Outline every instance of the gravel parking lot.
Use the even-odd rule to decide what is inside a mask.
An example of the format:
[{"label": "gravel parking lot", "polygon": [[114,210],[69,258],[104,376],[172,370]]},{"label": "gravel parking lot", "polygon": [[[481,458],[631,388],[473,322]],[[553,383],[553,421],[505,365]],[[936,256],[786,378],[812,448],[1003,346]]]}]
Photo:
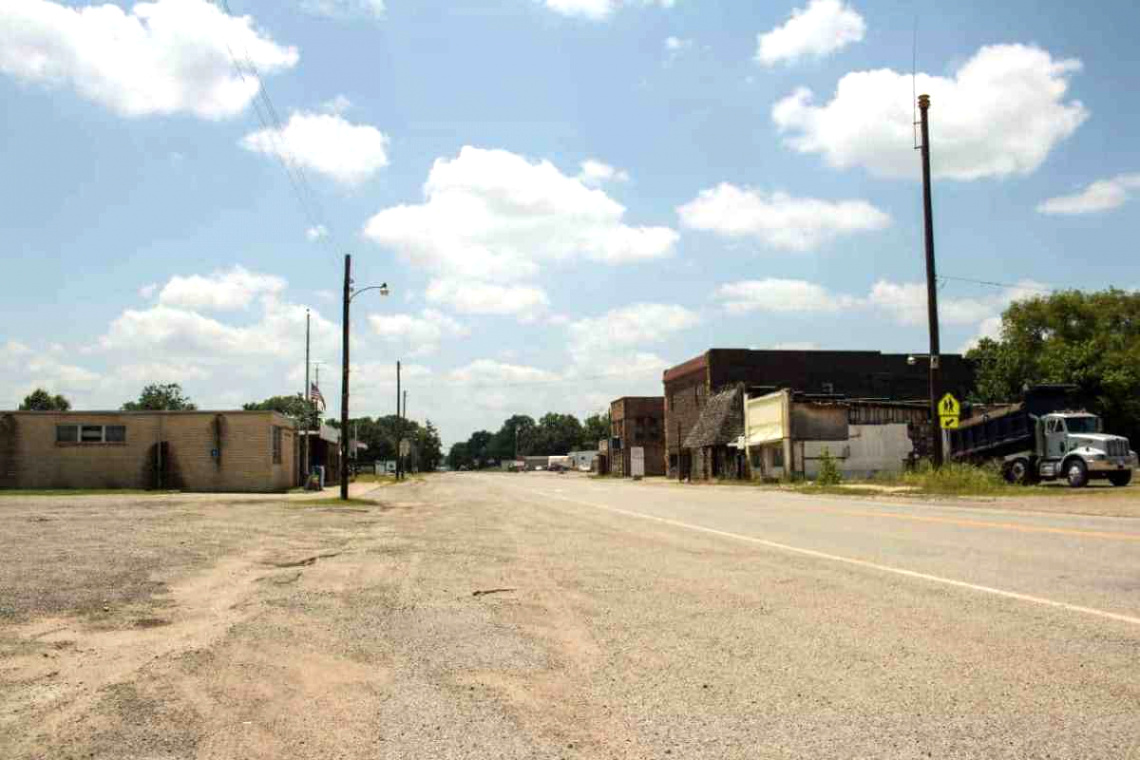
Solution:
[{"label": "gravel parking lot", "polygon": [[[1140,678],[1135,667],[1140,646],[1140,602],[1134,550],[1140,531],[1104,518],[1007,517],[871,507],[733,489],[662,487],[543,475],[485,476],[463,473],[377,490],[374,502],[346,507],[299,498],[160,495],[0,498],[0,743],[4,758],[373,758],[1140,757]],[[738,541],[730,530],[840,553],[841,541],[879,563],[966,576],[975,583],[996,581],[1028,595],[1054,595],[1068,606],[1050,607]],[[1027,567],[1024,579],[994,560],[1004,553]],[[1120,614],[1114,620],[1079,612],[1081,602]],[[1070,568],[1054,556],[1063,544],[1074,557]]]}]

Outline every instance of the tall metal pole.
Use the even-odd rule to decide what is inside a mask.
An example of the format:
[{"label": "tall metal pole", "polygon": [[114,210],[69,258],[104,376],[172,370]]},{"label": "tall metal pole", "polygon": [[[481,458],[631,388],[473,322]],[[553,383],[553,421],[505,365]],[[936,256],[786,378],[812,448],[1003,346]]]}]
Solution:
[{"label": "tall metal pole", "polygon": [[304,431],[302,441],[302,465],[303,485],[307,487],[310,466],[309,449],[310,410],[311,400],[310,365],[310,311],[306,308],[306,330],[305,361],[304,416]]},{"label": "tall metal pole", "polygon": [[396,409],[397,413],[396,418],[396,426],[397,430],[396,439],[396,480],[401,480],[401,466],[400,445],[402,441],[403,431],[401,412],[401,364],[399,360],[397,363],[397,380]]},{"label": "tall metal pole", "polygon": [[933,223],[928,112],[930,105],[930,95],[919,95],[918,101],[921,117],[921,131],[922,139],[921,150],[923,177],[923,196],[925,227],[925,249],[928,301],[928,314],[930,338],[929,375],[929,397],[932,432],[932,462],[935,469],[943,464],[943,456],[938,404],[941,393],[940,370],[940,345]]},{"label": "tall metal pole", "polygon": [[349,416],[349,366],[350,306],[352,281],[351,276],[351,254],[345,254],[342,327],[342,385],[340,441],[341,445],[340,468],[340,500],[348,500],[349,442],[348,420]]}]

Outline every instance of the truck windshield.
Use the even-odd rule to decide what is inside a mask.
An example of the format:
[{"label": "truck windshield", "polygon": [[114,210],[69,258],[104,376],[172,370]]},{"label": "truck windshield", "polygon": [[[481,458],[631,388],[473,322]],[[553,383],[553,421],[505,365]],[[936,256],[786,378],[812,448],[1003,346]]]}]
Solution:
[{"label": "truck windshield", "polygon": [[1077,417],[1069,418],[1065,420],[1068,432],[1077,434],[1088,433],[1098,433],[1098,422],[1097,418],[1089,416],[1090,417]]}]

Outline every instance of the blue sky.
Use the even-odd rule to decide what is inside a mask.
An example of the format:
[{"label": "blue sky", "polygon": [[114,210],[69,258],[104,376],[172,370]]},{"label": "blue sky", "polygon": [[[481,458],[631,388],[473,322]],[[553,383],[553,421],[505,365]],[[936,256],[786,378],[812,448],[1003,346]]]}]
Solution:
[{"label": "blue sky", "polygon": [[[1138,232],[1133,197],[1140,194],[1139,113],[1130,100],[1138,80],[1140,8],[1131,3],[1099,4],[1095,14],[1068,3],[724,2],[693,0],[416,0],[231,0],[229,18],[204,0],[66,3],[9,0],[0,11],[0,159],[6,186],[0,229],[7,275],[0,284],[0,407],[14,405],[36,384],[70,396],[80,408],[116,407],[150,381],[180,381],[201,406],[224,407],[302,388],[304,309],[314,312],[314,357],[327,361],[321,385],[336,410],[341,254],[353,253],[358,286],[388,281],[392,296],[362,295],[354,304],[354,414],[387,414],[394,405],[394,361],[405,362],[413,417],[431,416],[451,442],[518,411],[589,413],[619,395],[660,392],[660,371],[714,345],[922,351],[926,344],[919,165],[910,130],[912,33],[918,15],[918,88],[930,92],[939,274],[1009,284],[1004,288],[947,279],[942,285],[943,346],[955,351],[997,328],[996,317],[1009,300],[1059,286],[1136,288],[1140,270],[1129,244]],[[283,130],[259,120],[250,88],[234,72],[231,55],[257,63]],[[299,200],[282,162],[305,175]]]}]

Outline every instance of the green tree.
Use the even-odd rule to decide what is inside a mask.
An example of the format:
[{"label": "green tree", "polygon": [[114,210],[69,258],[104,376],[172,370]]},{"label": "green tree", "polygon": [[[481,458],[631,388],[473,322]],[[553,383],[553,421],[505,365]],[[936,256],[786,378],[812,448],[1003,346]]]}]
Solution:
[{"label": "green tree", "polygon": [[467,441],[468,452],[471,457],[476,460],[479,466],[484,466],[493,459],[499,459],[492,451],[492,446],[494,435],[490,432],[483,429],[472,434]]},{"label": "green tree", "polygon": [[597,448],[599,441],[610,437],[611,431],[611,414],[607,410],[604,414],[596,413],[586,418],[582,426],[583,432],[582,448],[586,450],[593,450]]},{"label": "green tree", "polygon": [[513,459],[516,453],[516,439],[517,441],[517,453],[521,456],[530,453],[536,427],[534,419],[526,415],[514,415],[504,422],[502,426],[494,436],[487,452],[491,457],[500,461],[507,459]]},{"label": "green tree", "polygon": [[125,411],[189,411],[196,410],[197,406],[185,395],[179,383],[170,383],[168,384],[150,384],[144,387],[137,401],[129,401],[123,404],[121,408]]},{"label": "green tree", "polygon": [[469,453],[467,442],[459,442],[452,445],[449,451],[448,458],[448,464],[452,469],[457,470],[461,467],[471,468],[473,461]]},{"label": "green tree", "polygon": [[537,440],[532,447],[534,454],[557,455],[565,454],[579,446],[583,437],[583,432],[581,424],[575,416],[570,414],[561,414],[552,412],[544,415],[539,421],[536,432]]},{"label": "green tree", "polygon": [[20,411],[69,411],[72,404],[62,395],[52,395],[42,388],[38,388],[23,399],[19,407]]},{"label": "green tree", "polygon": [[982,340],[966,356],[977,363],[976,400],[989,403],[1016,400],[1025,387],[1043,383],[1075,384],[1095,412],[1103,417],[1108,431],[1128,436],[1135,446],[1140,436],[1140,293],[1112,289],[1096,292],[1064,291],[1012,303],[1003,314],[1000,338]]},{"label": "green tree", "polygon": [[424,426],[417,431],[416,444],[421,470],[426,471],[434,471],[443,461],[442,443],[437,429],[430,420],[426,420]]},{"label": "green tree", "polygon": [[291,396],[272,396],[262,401],[243,404],[243,409],[249,411],[276,411],[297,421],[302,429],[316,429],[319,425],[319,411],[314,403],[304,398],[303,394],[298,393]]}]

